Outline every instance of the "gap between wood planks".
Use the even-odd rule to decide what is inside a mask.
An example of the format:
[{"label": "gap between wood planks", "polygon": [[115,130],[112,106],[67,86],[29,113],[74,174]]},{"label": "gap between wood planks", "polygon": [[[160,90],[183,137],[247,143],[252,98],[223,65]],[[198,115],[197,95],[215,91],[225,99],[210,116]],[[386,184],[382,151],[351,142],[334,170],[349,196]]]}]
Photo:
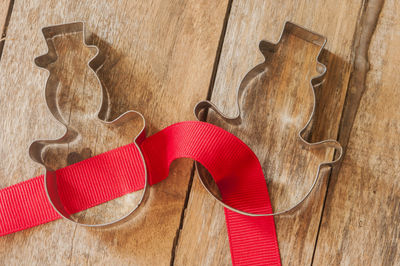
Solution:
[{"label": "gap between wood planks", "polygon": [[0,61],[1,59],[6,38],[7,30],[11,16],[11,15],[13,8],[14,4],[14,0],[10,0],[8,9],[5,21],[4,20],[4,25],[2,30],[2,34],[0,40]]},{"label": "gap between wood planks", "polygon": [[[208,92],[206,98],[208,100],[212,99],[211,98],[215,82],[217,72],[220,60],[222,50],[226,34],[227,26],[229,19],[233,0],[229,0],[227,6],[223,24],[218,45],[214,62],[213,69],[210,81]],[[171,252],[171,256],[170,265],[174,265],[175,258],[176,252],[176,248],[179,242],[180,234],[182,230],[186,211],[188,204],[191,191],[192,187],[193,180],[195,173],[195,165],[193,162],[193,165],[187,190],[184,205],[181,214],[179,227],[177,230],[176,235],[174,239],[173,246]],[[208,113],[208,109],[201,118],[200,121],[206,121]]]},{"label": "gap between wood planks", "polygon": [[[385,0],[365,0],[362,5],[359,12],[352,45],[352,57],[351,61],[352,65],[352,69],[347,87],[346,96],[341,116],[337,137],[338,140],[344,148],[343,157],[344,158],[352,129],[362,96],[365,90],[365,85],[367,74],[370,69],[368,54],[369,47],[378,22],[379,18]],[[311,262],[311,266],[313,264],[316,250],[326,202],[331,180],[333,177],[337,176],[340,170],[341,164],[332,170],[328,178],[328,182],[321,214]]]}]

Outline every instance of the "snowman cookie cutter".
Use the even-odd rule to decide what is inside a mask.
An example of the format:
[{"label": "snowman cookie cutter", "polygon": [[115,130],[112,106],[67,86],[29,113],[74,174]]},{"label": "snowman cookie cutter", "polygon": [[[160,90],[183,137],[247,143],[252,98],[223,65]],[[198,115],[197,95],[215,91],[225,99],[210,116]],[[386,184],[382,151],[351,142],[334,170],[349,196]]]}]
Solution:
[{"label": "snowman cookie cutter", "polygon": [[242,102],[245,89],[255,78],[264,72],[268,71],[268,62],[270,55],[276,53],[279,45],[285,36],[291,34],[303,40],[319,47],[319,51],[316,57],[316,70],[318,74],[309,79],[309,84],[312,91],[313,101],[312,110],[305,125],[298,131],[297,137],[303,147],[309,150],[325,148],[333,148],[335,152],[333,160],[328,162],[322,162],[318,164],[316,173],[311,185],[302,197],[289,207],[270,213],[253,213],[241,210],[232,206],[224,201],[215,185],[210,178],[208,178],[204,172],[200,171],[201,165],[197,162],[195,162],[197,174],[203,186],[214,199],[226,208],[232,211],[249,216],[275,216],[289,213],[296,209],[305,202],[315,188],[321,175],[321,170],[327,167],[330,167],[336,164],[342,159],[343,149],[340,143],[336,140],[330,139],[312,143],[303,138],[303,136],[311,122],[315,114],[316,104],[316,87],[323,83],[327,68],[320,60],[322,52],[327,41],[326,37],[290,22],[286,21],[278,41],[275,43],[265,41],[261,41],[259,45],[259,49],[264,56],[264,62],[257,65],[245,75],[241,82],[237,91],[236,103],[237,111],[235,116],[229,116],[225,114],[212,102],[208,100],[199,102],[194,109],[195,116],[200,121],[203,113],[208,113],[209,109],[213,110],[218,117],[227,124],[236,126],[242,124],[242,115],[240,102]]},{"label": "snowman cookie cutter", "polygon": [[[112,121],[108,121],[103,117],[107,116],[105,108],[108,104],[109,98],[108,92],[98,76],[98,72],[101,68],[105,59],[96,46],[87,44],[86,39],[86,35],[84,22],[76,22],[72,23],[56,25],[42,28],[42,32],[48,47],[48,52],[44,55],[40,56],[35,59],[36,66],[46,69],[49,73],[45,89],[45,98],[48,109],[60,125],[64,126],[65,132],[62,137],[52,140],[37,140],[32,143],[29,148],[29,154],[32,160],[42,165],[45,169],[44,180],[44,184],[48,200],[59,215],[65,219],[82,226],[97,227],[106,226],[124,221],[141,206],[147,197],[148,180],[145,159],[139,147],[138,142],[145,132],[145,120],[142,114],[136,111],[131,110],[124,113]],[[79,221],[79,219],[74,218],[64,205],[58,192],[57,185],[57,172],[51,161],[46,159],[49,147],[55,147],[60,146],[66,150],[65,146],[75,141],[79,141],[82,137],[76,128],[69,126],[72,118],[68,116],[68,110],[62,110],[60,103],[56,100],[60,97],[62,82],[63,76],[59,74],[66,71],[63,69],[59,69],[53,64],[59,60],[61,55],[56,51],[66,45],[56,40],[65,36],[79,36],[82,40],[83,47],[95,52],[83,66],[93,78],[93,82],[98,84],[101,89],[101,101],[96,102],[98,106],[94,108],[89,120],[94,124],[104,128],[109,137],[119,137],[118,132],[127,123],[137,119],[141,120],[142,126],[133,141],[141,157],[143,164],[144,171],[143,180],[144,186],[140,196],[129,210],[115,218],[105,221],[89,223]],[[75,161],[78,156],[78,162],[91,156],[90,154],[85,156],[75,152],[76,153],[70,153],[62,159]],[[77,69],[73,74],[78,75],[81,70]],[[86,108],[86,103],[82,103],[81,108]],[[72,83],[74,81],[68,80],[68,82]],[[74,104],[79,105],[75,100]],[[72,85],[67,83],[67,87]],[[73,102],[73,97],[69,99]],[[73,61],[78,58],[72,58]],[[78,93],[85,93],[81,91]]]}]

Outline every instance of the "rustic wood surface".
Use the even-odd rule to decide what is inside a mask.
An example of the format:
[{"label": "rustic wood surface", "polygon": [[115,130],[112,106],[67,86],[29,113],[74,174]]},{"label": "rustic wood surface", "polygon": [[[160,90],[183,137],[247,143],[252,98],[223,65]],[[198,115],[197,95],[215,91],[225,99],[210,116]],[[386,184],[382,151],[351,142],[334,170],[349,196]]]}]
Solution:
[{"label": "rustic wood surface", "polygon": [[9,12],[9,8],[11,8],[10,1],[8,0],[2,0],[0,3],[0,30],[1,28],[0,37],[0,57],[2,52],[5,41],[6,34],[7,28],[7,22],[9,18],[9,16],[8,15],[12,12]]},{"label": "rustic wood surface", "polygon": [[10,12],[9,13],[9,8],[11,8],[9,0],[4,0],[0,2],[0,26],[2,30],[1,34],[2,34],[1,38],[3,39],[5,37],[6,33],[6,28],[5,28],[8,15]]},{"label": "rustic wood surface", "polygon": [[[148,135],[174,122],[193,119],[192,110],[196,102],[208,98],[229,116],[236,113],[236,92],[244,75],[264,59],[258,45],[261,40],[277,42],[284,24],[288,20],[326,36],[329,41],[321,57],[328,70],[325,82],[316,89],[317,103],[315,115],[305,137],[310,141],[338,138],[347,150],[342,164],[331,172],[325,172],[310,200],[295,213],[275,218],[282,261],[284,265],[394,265],[400,263],[399,231],[400,225],[400,186],[397,162],[400,158],[399,89],[400,4],[396,0],[344,1],[244,1],[240,0],[212,2],[208,1],[148,1],[138,4],[131,1],[98,1],[91,3],[67,1],[4,1],[0,2],[0,23],[5,41],[0,43],[0,148],[0,189],[41,173],[42,169],[29,158],[27,150],[32,140],[58,138],[64,131],[48,111],[43,95],[48,73],[34,66],[33,58],[45,53],[48,49],[39,28],[50,25],[83,20],[91,34],[87,40],[97,45],[107,58],[98,76],[111,94],[106,118],[111,119],[130,109],[141,111],[148,121]],[[223,208],[209,197],[198,181],[190,159],[174,162],[168,179],[152,187],[149,201],[139,215],[123,227],[101,231],[77,227],[61,220],[0,238],[0,265],[88,265],[92,264],[177,265],[231,265]],[[268,59],[272,75],[261,76],[248,86],[243,104],[249,133],[220,122],[216,114],[211,111],[206,119],[229,129],[243,139],[260,157],[274,207],[280,209],[292,203],[303,193],[313,176],[316,162],[333,159],[332,151],[319,153],[314,157],[290,145],[290,153],[279,153],[283,140],[292,141],[291,136],[308,118],[312,102],[312,92],[307,80],[315,71],[318,47],[292,35],[284,37],[276,54]],[[95,155],[108,145],[118,146],[122,142],[114,141],[104,144],[97,131],[86,129],[79,124],[80,113],[99,91],[97,81],[86,81],[85,71],[77,71],[83,62],[63,63],[67,74],[77,73],[72,81],[65,75],[65,83],[71,87],[64,94],[67,119],[79,127],[86,137],[84,142]],[[88,58],[90,51],[76,47],[75,53],[89,53],[80,59]],[[91,155],[79,149],[73,150],[80,156]],[[294,160],[304,153],[308,162]],[[73,52],[60,44],[59,49],[64,53]],[[78,90],[82,84],[86,84],[83,92]],[[129,134],[123,133],[123,139],[129,139]],[[105,212],[106,219],[114,214]]]}]

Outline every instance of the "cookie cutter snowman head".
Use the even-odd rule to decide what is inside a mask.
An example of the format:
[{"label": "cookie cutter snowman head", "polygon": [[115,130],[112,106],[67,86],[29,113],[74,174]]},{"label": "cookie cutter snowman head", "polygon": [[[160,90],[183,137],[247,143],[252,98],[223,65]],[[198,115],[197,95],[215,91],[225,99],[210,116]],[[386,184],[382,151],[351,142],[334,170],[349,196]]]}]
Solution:
[{"label": "cookie cutter snowman head", "polygon": [[329,162],[323,162],[318,165],[317,171],[311,185],[304,195],[296,202],[291,206],[282,210],[279,210],[273,213],[253,213],[244,211],[225,202],[212,182],[206,175],[199,171],[200,167],[199,163],[195,162],[197,174],[203,186],[212,197],[226,208],[232,211],[249,216],[274,216],[288,213],[298,208],[311,194],[318,182],[322,169],[328,167],[332,166],[341,160],[343,152],[343,148],[338,141],[332,139],[311,143],[304,139],[303,135],[310,124],[315,113],[316,103],[316,99],[315,88],[323,83],[326,72],[326,66],[320,60],[321,54],[327,41],[326,37],[290,22],[285,22],[284,28],[277,43],[273,43],[261,41],[258,49],[263,53],[265,61],[255,67],[245,75],[241,82],[237,92],[236,102],[238,111],[236,115],[231,117],[226,115],[212,102],[207,100],[199,102],[194,109],[194,113],[197,119],[201,121],[202,115],[210,109],[214,111],[225,122],[232,125],[237,125],[241,123],[241,109],[240,105],[245,89],[253,79],[265,71],[268,61],[266,54],[273,54],[278,50],[278,46],[286,34],[292,34],[307,42],[311,43],[320,47],[316,60],[317,65],[316,68],[318,75],[311,78],[309,84],[313,93],[313,107],[310,115],[303,128],[298,131],[298,138],[302,144],[307,149],[334,148],[335,152],[334,159]]},{"label": "cookie cutter snowman head", "polygon": [[[105,58],[99,53],[99,49],[95,46],[86,43],[86,37],[85,26],[83,22],[73,22],[75,23],[63,24],[43,28],[42,32],[47,43],[48,47],[48,52],[44,55],[40,56],[35,59],[35,64],[39,67],[46,69],[50,74],[46,84],[45,95],[45,99],[49,110],[57,121],[65,127],[65,133],[61,138],[52,140],[36,140],[30,145],[29,152],[31,158],[35,161],[44,166],[45,170],[44,178],[45,182],[45,188],[48,199],[52,206],[58,213],[62,217],[76,224],[85,226],[94,227],[106,226],[124,221],[142,205],[147,196],[148,187],[147,172],[144,157],[138,145],[138,138],[142,137],[145,133],[145,120],[142,114],[136,111],[131,110],[124,113],[112,121],[106,121],[100,118],[103,106],[107,104],[108,100],[108,93],[98,77],[98,71],[102,66]],[[44,158],[44,154],[48,145],[61,144],[65,144],[77,137],[77,133],[74,129],[69,127],[68,124],[62,115],[58,107],[56,98],[59,81],[57,78],[50,78],[52,74],[48,66],[57,61],[58,55],[53,41],[55,37],[68,35],[69,34],[82,34],[83,38],[83,44],[85,47],[96,51],[94,56],[90,59],[87,65],[94,75],[98,84],[102,90],[102,100],[97,112],[95,119],[106,126],[119,126],[122,124],[138,118],[142,121],[142,127],[133,141],[141,157],[143,164],[143,180],[144,186],[140,196],[133,206],[127,212],[120,216],[109,221],[103,222],[86,223],[74,218],[66,208],[62,202],[57,187],[57,171],[51,166],[47,164]]]}]

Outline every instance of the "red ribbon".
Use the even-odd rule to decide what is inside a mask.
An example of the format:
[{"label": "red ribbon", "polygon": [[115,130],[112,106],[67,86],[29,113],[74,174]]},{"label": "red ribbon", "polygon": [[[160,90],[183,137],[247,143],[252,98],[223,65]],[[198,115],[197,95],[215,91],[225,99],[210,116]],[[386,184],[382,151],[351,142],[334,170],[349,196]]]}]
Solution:
[{"label": "red ribbon", "polygon": [[[272,212],[266,184],[260,164],[256,156],[247,145],[230,133],[216,126],[203,122],[188,121],[171,125],[163,130],[143,140],[140,144],[140,148],[145,158],[150,185],[160,182],[168,176],[169,166],[174,159],[181,158],[191,158],[201,163],[210,172],[219,188],[224,202],[234,207],[248,212],[259,213]],[[61,200],[69,213],[75,213],[119,197],[125,194],[142,189],[144,185],[143,177],[144,173],[143,163],[137,148],[134,144],[129,144],[66,167],[57,171],[57,181]],[[273,217],[250,217],[225,209],[225,215],[229,238],[232,261],[234,265],[280,265],[280,259]],[[61,218],[52,207],[47,198],[44,187],[44,176],[39,176],[0,190],[0,236],[12,233]],[[124,184],[117,187],[113,184]]]}]

